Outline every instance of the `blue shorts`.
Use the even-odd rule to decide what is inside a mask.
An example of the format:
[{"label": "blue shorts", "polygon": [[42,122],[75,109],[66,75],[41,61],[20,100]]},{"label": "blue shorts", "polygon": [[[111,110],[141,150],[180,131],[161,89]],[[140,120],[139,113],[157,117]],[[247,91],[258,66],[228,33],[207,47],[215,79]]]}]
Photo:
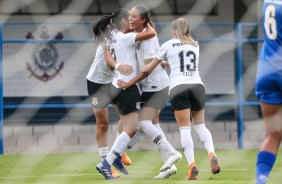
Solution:
[{"label": "blue shorts", "polygon": [[259,101],[264,102],[270,104],[282,104],[282,71],[278,71],[280,72],[271,73],[261,77],[260,79],[257,79],[256,84],[256,95]]}]

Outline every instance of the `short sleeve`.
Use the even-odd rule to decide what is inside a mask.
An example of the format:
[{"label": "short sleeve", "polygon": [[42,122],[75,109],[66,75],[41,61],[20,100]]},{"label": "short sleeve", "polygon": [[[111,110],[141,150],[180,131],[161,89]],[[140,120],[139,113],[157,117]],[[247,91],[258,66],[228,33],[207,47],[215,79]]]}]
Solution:
[{"label": "short sleeve", "polygon": [[157,52],[156,57],[158,60],[163,60],[167,61],[167,58],[166,54],[168,49],[168,44],[166,41],[159,49]]},{"label": "short sleeve", "polygon": [[155,58],[157,50],[158,50],[159,46],[158,40],[154,38],[153,38],[146,40],[142,41],[143,46],[142,46],[143,48],[144,60],[148,59],[152,59]]},{"label": "short sleeve", "polygon": [[131,32],[130,33],[126,33],[124,37],[123,36],[124,41],[123,39],[124,42],[122,43],[128,43],[129,46],[132,45],[136,44],[135,43],[135,41],[137,33]]}]

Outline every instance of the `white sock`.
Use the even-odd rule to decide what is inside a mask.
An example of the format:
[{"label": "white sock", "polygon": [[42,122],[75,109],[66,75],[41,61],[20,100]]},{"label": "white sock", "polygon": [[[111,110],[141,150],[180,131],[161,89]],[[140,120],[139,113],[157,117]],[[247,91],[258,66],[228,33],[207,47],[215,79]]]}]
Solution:
[{"label": "white sock", "polygon": [[195,162],[194,157],[194,147],[193,140],[191,134],[191,127],[186,126],[184,127],[179,128],[181,136],[181,140],[182,148],[184,149],[184,153],[189,165],[193,162]]},{"label": "white sock", "polygon": [[100,147],[102,148],[98,148],[99,156],[103,159],[105,159],[108,154],[108,147]]},{"label": "white sock", "polygon": [[206,149],[209,154],[212,152],[214,152],[214,148],[212,136],[210,132],[206,127],[205,124],[201,124],[193,126],[199,137],[202,143]]},{"label": "white sock", "polygon": [[127,146],[130,140],[130,138],[128,134],[124,132],[122,132],[116,139],[107,157],[106,158],[107,161],[111,166],[112,164],[117,157],[122,155],[126,149]]},{"label": "white sock", "polygon": [[168,142],[165,137],[163,137],[159,130],[154,126],[150,120],[141,120],[143,121],[139,121],[139,126],[153,141],[159,148],[162,152],[168,152],[169,156],[171,154],[175,154],[176,152],[176,151]]},{"label": "white sock", "polygon": [[[169,156],[167,153],[168,152],[163,151],[160,149],[158,149],[161,154],[164,164],[166,162]],[[160,131],[160,132],[162,136],[166,139],[166,137],[162,129],[161,128],[159,123],[153,125]]]},{"label": "white sock", "polygon": [[166,138],[166,137],[162,129],[161,128],[159,123],[153,125],[159,130],[162,135],[162,136]]},{"label": "white sock", "polygon": [[141,141],[145,134],[145,132],[139,128],[135,134],[131,139],[127,146],[127,149],[130,149],[134,146]]}]

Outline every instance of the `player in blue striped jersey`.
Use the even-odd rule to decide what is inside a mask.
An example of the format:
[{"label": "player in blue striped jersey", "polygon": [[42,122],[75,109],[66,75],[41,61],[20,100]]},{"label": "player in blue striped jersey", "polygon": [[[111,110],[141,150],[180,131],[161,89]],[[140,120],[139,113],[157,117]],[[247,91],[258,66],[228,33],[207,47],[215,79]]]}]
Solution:
[{"label": "player in blue striped jersey", "polygon": [[256,94],[260,102],[263,117],[265,124],[265,129],[266,133],[264,141],[257,156],[256,175],[256,184],[263,184],[267,182],[268,177],[275,162],[277,153],[282,139],[282,0],[264,0],[262,20],[264,29],[264,42],[262,48],[257,72],[256,89]]}]

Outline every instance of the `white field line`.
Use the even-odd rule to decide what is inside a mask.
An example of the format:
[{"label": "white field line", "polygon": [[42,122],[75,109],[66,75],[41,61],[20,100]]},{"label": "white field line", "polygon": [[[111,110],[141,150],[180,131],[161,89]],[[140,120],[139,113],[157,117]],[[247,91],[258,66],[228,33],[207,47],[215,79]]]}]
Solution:
[{"label": "white field line", "polygon": [[[51,177],[72,177],[89,176],[97,176],[102,175],[98,173],[98,170],[97,173],[74,174],[61,174],[55,175],[57,174],[48,175]],[[37,176],[14,176],[0,177],[0,179],[14,179],[31,178],[40,178],[45,176],[39,175]],[[256,168],[244,168],[242,169],[224,169],[224,171],[242,171],[249,170],[253,170]],[[130,172],[130,174],[157,174],[159,173],[151,172],[140,172],[136,171],[138,172]],[[210,172],[210,170],[199,170],[202,172]],[[179,173],[185,173],[188,171],[176,171]]]}]

